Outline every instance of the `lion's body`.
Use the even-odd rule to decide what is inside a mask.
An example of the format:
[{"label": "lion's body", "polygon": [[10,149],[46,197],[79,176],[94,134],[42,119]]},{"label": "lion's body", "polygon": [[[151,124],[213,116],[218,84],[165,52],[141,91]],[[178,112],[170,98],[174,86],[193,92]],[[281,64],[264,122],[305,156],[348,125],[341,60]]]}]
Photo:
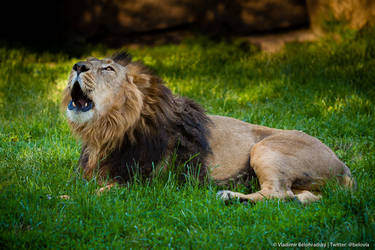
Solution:
[{"label": "lion's body", "polygon": [[[294,130],[280,130],[246,123],[232,118],[219,116],[210,116],[212,123],[210,130],[209,142],[212,152],[207,158],[206,162],[209,167],[210,177],[219,184],[224,184],[241,179],[254,172],[258,179],[261,186],[261,191],[250,195],[244,195],[227,191],[220,193],[225,200],[231,196],[254,201],[267,197],[284,198],[295,198],[295,194],[303,202],[309,201],[308,198],[319,199],[311,193],[307,195],[306,191],[319,191],[327,180],[334,179],[344,185],[349,186],[353,185],[350,171],[344,163],[339,160],[329,148],[317,139],[302,132]],[[303,190],[304,195],[300,194]]]},{"label": "lion's body", "polygon": [[141,64],[132,62],[129,56],[120,54],[112,59],[90,59],[75,65],[69,79],[69,83],[64,93],[63,106],[66,110],[73,132],[79,136],[83,142],[80,164],[86,178],[91,178],[95,173],[104,178],[108,176],[118,182],[127,181],[136,172],[149,177],[155,168],[175,158],[177,165],[186,162],[200,170],[200,177],[207,175],[219,185],[234,181],[247,180],[252,177],[258,177],[262,190],[248,195],[223,190],[217,194],[221,199],[239,198],[243,200],[257,201],[266,198],[297,198],[302,202],[317,201],[320,197],[309,191],[318,191],[327,180],[336,179],[343,185],[350,186],[354,183],[349,170],[330,149],[317,139],[299,131],[274,129],[247,123],[231,118],[219,116],[207,116],[202,108],[194,102],[186,98],[175,96],[164,85],[161,79],[151,73]]}]

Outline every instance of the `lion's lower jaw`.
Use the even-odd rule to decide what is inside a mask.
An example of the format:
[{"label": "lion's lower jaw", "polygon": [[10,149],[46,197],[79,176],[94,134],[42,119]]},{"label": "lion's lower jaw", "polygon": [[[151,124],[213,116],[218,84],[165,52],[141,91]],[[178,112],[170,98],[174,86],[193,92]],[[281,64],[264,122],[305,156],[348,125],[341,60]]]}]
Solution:
[{"label": "lion's lower jaw", "polygon": [[94,111],[92,110],[90,110],[86,112],[75,112],[77,111],[67,109],[66,111],[68,119],[72,122],[79,124],[81,124],[86,122],[90,120],[94,117]]}]

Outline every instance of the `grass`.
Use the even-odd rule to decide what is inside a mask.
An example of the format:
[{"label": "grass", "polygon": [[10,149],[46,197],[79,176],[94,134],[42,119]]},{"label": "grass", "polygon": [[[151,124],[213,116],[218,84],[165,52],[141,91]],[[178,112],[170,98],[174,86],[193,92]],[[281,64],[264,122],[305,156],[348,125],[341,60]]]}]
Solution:
[{"label": "grass", "polygon": [[[375,242],[375,198],[372,192],[375,188],[375,107],[375,33],[370,31],[342,33],[342,40],[329,36],[315,43],[290,44],[282,51],[270,56],[240,42],[215,42],[203,37],[186,40],[183,44],[134,49],[130,51],[136,59],[141,59],[162,77],[174,93],[190,97],[203,105],[209,113],[230,116],[249,122],[277,128],[301,130],[318,138],[331,147],[351,169],[358,183],[358,189],[352,193],[333,184],[325,188],[322,201],[306,206],[295,203],[270,200],[251,205],[237,203],[226,205],[214,197],[220,188],[211,183],[198,185],[193,181],[183,184],[177,182],[173,175],[151,181],[135,181],[124,186],[116,187],[102,196],[96,196],[97,182],[84,180],[76,170],[80,146],[70,132],[63,114],[59,110],[60,94],[73,63],[80,59],[63,52],[33,51],[26,47],[12,47],[1,42],[0,53],[0,248],[153,248],[227,248],[231,249],[268,248],[278,243],[345,243],[367,243],[373,247]],[[101,57],[113,53],[109,48],[92,46],[81,55]],[[61,200],[58,195],[68,194],[71,200]],[[233,189],[245,191],[242,186]]]}]

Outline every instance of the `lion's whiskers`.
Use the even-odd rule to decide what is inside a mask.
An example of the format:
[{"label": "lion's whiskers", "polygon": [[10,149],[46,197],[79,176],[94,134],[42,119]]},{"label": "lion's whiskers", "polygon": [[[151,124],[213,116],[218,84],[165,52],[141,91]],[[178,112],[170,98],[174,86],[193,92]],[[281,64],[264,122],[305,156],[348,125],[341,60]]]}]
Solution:
[{"label": "lion's whiskers", "polygon": [[90,74],[86,74],[82,76],[83,81],[87,90],[90,91],[94,90],[95,84],[96,86],[95,81],[92,75]]}]

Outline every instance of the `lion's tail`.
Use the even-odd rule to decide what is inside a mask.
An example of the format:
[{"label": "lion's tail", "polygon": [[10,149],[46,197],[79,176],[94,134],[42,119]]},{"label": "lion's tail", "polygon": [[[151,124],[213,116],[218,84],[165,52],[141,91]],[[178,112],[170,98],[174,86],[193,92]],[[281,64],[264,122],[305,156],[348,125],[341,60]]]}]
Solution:
[{"label": "lion's tail", "polygon": [[352,176],[346,175],[345,175],[343,179],[343,185],[349,188],[354,190],[355,189],[357,188],[357,184],[355,180]]}]

